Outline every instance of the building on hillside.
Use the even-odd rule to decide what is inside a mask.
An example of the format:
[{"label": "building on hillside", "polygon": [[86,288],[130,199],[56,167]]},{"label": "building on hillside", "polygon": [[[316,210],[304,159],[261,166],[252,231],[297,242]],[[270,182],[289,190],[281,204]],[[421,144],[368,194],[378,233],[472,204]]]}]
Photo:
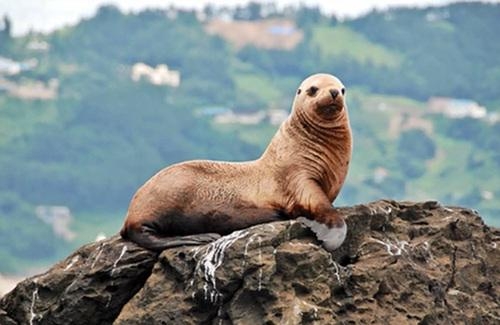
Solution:
[{"label": "building on hillside", "polygon": [[55,235],[67,241],[71,241],[75,239],[76,235],[73,231],[68,228],[73,219],[73,217],[69,208],[65,206],[37,206],[35,210],[36,216],[45,223],[51,226]]},{"label": "building on hillside", "polygon": [[50,44],[47,42],[42,40],[38,40],[34,39],[35,40],[31,40],[26,46],[27,49],[32,51],[45,52],[49,51],[50,47]]},{"label": "building on hillside", "polygon": [[208,107],[198,110],[196,114],[199,116],[206,116],[211,118],[215,123],[222,124],[256,125],[262,123],[267,122],[272,125],[280,125],[288,116],[288,111],[281,109],[259,110],[251,112],[237,112],[225,107],[214,107]]},{"label": "building on hillside", "polygon": [[383,182],[389,175],[389,171],[385,168],[378,166],[380,167],[375,168],[372,175],[373,182],[376,184],[379,184]]},{"label": "building on hillside", "polygon": [[271,25],[267,30],[270,34],[275,35],[288,36],[292,35],[297,32],[297,28],[293,25],[289,24],[277,24],[275,25]]},{"label": "building on hillside", "polygon": [[288,116],[288,111],[283,109],[278,109],[258,110],[250,112],[244,112],[234,111],[228,107],[222,106],[208,106],[200,108],[195,111],[195,115],[198,117],[206,117],[212,120],[216,123],[223,124],[236,124],[255,125],[266,122],[272,125],[280,125]]},{"label": "building on hillside", "polygon": [[57,98],[58,95],[59,83],[58,79],[51,79],[46,83],[36,80],[28,79],[24,79],[20,82],[11,81],[0,76],[0,93],[6,93],[10,96],[26,100],[51,100]]},{"label": "building on hillside", "polygon": [[154,68],[141,62],[140,62],[133,65],[131,71],[131,77],[133,81],[137,82],[143,79],[150,83],[154,85],[166,85],[172,87],[179,87],[181,79],[180,72],[175,70],[170,70],[166,64],[162,64],[158,65]]},{"label": "building on hillside", "polygon": [[204,107],[199,109],[195,111],[196,116],[202,116],[213,117],[231,112],[231,109],[226,107],[220,106],[207,106],[209,107]]},{"label": "building on hillside", "polygon": [[9,76],[16,75],[24,71],[31,70],[35,68],[38,64],[38,60],[34,58],[24,61],[20,62],[4,57],[0,56],[0,75],[4,75]]},{"label": "building on hillside", "polygon": [[448,20],[450,17],[450,13],[448,9],[440,8],[434,8],[434,10],[431,10],[427,12],[425,16],[425,20],[428,22],[438,22]]},{"label": "building on hillside", "polygon": [[259,124],[265,120],[266,116],[266,112],[261,110],[258,111],[245,113],[236,113],[232,111],[229,111],[225,113],[217,115],[213,118],[215,123],[224,124],[236,124],[251,125],[255,125]]},{"label": "building on hillside", "polygon": [[447,117],[456,119],[470,117],[470,118],[481,119],[487,117],[487,112],[486,108],[471,100],[450,98],[444,97],[431,97],[428,102],[429,111],[436,114],[442,114]]}]

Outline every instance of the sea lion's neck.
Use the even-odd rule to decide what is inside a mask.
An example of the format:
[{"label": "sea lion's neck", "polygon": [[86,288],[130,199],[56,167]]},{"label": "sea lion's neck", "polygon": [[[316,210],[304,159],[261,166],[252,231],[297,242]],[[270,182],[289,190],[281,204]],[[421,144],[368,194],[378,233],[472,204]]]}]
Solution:
[{"label": "sea lion's neck", "polygon": [[[285,170],[301,178],[316,179],[332,201],[338,193],[334,193],[332,189],[337,188],[345,179],[352,150],[352,137],[346,110],[335,120],[323,125],[318,125],[296,113],[292,113],[286,121],[282,124],[270,143],[266,150],[258,161],[267,167],[273,165]],[[295,169],[294,166],[301,166]]]},{"label": "sea lion's neck", "polygon": [[[260,159],[278,161],[284,158],[288,160],[288,158],[298,158],[298,156],[286,157],[282,155],[299,155],[304,154],[309,155],[313,153],[330,154],[348,153],[350,155],[352,148],[352,138],[347,111],[345,111],[336,119],[322,125],[307,118],[297,113],[290,115],[288,119],[284,121]],[[295,152],[292,149],[299,149]]]}]

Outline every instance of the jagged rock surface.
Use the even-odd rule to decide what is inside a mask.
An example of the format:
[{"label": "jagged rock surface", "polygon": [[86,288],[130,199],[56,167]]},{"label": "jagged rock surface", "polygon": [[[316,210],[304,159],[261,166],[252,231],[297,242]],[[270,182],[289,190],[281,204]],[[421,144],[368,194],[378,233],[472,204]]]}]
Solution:
[{"label": "jagged rock surface", "polygon": [[[115,236],[107,240],[84,246],[71,255],[65,260],[57,264],[45,273],[28,279],[18,284],[16,288],[0,300],[0,324],[111,324],[117,316],[125,303],[140,289],[148,277],[157,258],[155,254]],[[2,315],[1,309],[7,312]]]},{"label": "jagged rock surface", "polygon": [[304,324],[500,324],[500,256],[499,252],[500,230],[487,227],[477,214],[467,209],[442,206],[435,202],[416,203],[387,201],[378,201],[369,204],[339,209],[348,222],[348,235],[344,244],[332,254],[324,250],[309,231],[296,221],[269,223],[238,231],[206,246],[170,249],[157,256],[117,237],[84,246],[44,274],[25,280],[0,301],[0,324]]}]

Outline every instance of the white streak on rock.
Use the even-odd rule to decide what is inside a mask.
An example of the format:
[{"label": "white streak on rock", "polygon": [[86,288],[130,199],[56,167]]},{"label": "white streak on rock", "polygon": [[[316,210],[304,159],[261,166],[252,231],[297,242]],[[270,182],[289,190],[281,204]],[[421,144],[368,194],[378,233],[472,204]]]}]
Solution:
[{"label": "white streak on rock", "polygon": [[264,225],[268,227],[273,231],[277,230],[276,229],[275,225],[271,223],[267,223],[267,224]]},{"label": "white streak on rock", "polygon": [[291,246],[309,246],[316,249],[318,248],[318,245],[316,245],[312,243],[308,242],[304,243],[305,242],[295,241],[297,242],[290,241],[288,244]]},{"label": "white streak on rock", "polygon": [[222,306],[219,306],[217,314],[217,316],[219,319],[218,323],[219,325],[223,325],[222,314]]},{"label": "white streak on rock", "polygon": [[447,294],[454,296],[461,295],[467,296],[466,294],[461,291],[454,289],[449,289],[447,292]]},{"label": "white streak on rock", "polygon": [[101,243],[99,246],[98,252],[91,266],[91,268],[92,270],[99,259],[101,254],[102,254],[103,246],[104,248],[105,243]]},{"label": "white streak on rock", "polygon": [[209,289],[208,287],[208,283],[205,283],[203,287],[204,293],[204,299],[207,300],[208,300],[208,293]]},{"label": "white streak on rock", "polygon": [[341,281],[340,274],[340,268],[338,264],[334,261],[333,260],[333,265],[335,269],[335,275],[337,279],[338,283],[342,282]]},{"label": "white streak on rock", "polygon": [[35,289],[32,294],[32,298],[30,310],[30,323],[28,324],[33,325],[34,323],[34,321],[37,316],[37,315],[34,311],[36,301],[38,297],[38,287],[35,287]]},{"label": "white streak on rock", "polygon": [[245,245],[243,257],[242,267],[244,267],[246,264],[246,260],[248,252],[249,245],[254,242],[256,236],[258,236],[257,234],[253,234],[247,241]]},{"label": "white streak on rock", "polygon": [[[197,274],[199,270],[203,269],[203,276],[206,283],[204,287],[205,293],[205,300],[209,300],[212,302],[216,302],[221,295],[217,289],[215,272],[222,265],[226,249],[228,248],[238,240],[243,238],[248,235],[248,230],[239,230],[220,238],[213,242],[203,247],[205,251],[203,253],[202,257],[197,262],[194,273]],[[202,248],[198,248],[194,250],[194,258],[201,252]],[[206,285],[210,283],[210,287]]]},{"label": "white streak on rock", "polygon": [[73,257],[69,264],[65,267],[64,271],[66,271],[70,269],[79,259],[79,256],[77,255]]},{"label": "white streak on rock", "polygon": [[125,245],[123,245],[121,252],[119,256],[115,261],[112,268],[112,273],[111,271],[112,275],[114,271],[117,266],[118,263],[122,258],[126,252],[127,250],[127,246]]},{"label": "white streak on rock", "polygon": [[262,252],[261,245],[262,243],[261,238],[262,237],[258,236],[259,250],[259,270],[258,287],[258,291],[261,291],[262,289],[262,278],[263,274],[262,265]]},{"label": "white streak on rock", "polygon": [[405,247],[409,245],[407,241],[396,241],[394,245],[391,241],[385,242],[374,238],[370,239],[374,242],[378,243],[386,247],[387,251],[388,254],[392,256],[400,256],[403,252],[407,253],[406,249]]},{"label": "white streak on rock", "polygon": [[380,207],[380,209],[381,211],[386,214],[390,214],[392,212],[392,208],[390,206],[386,208]]},{"label": "white streak on rock", "polygon": [[431,247],[428,241],[425,241],[422,245],[424,246],[424,250],[429,254],[429,259],[432,260],[434,259],[433,255],[430,248],[431,248]]},{"label": "white streak on rock", "polygon": [[112,300],[112,295],[110,294],[107,299],[106,308],[108,308]]}]

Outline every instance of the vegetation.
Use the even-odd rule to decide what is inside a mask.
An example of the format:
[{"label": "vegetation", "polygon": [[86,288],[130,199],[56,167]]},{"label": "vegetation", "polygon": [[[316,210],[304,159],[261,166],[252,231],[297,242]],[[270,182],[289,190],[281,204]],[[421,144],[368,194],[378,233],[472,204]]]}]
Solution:
[{"label": "vegetation", "polygon": [[311,43],[319,49],[323,58],[328,59],[332,57],[348,57],[360,64],[371,64],[375,66],[383,66],[393,68],[400,66],[401,57],[399,54],[389,51],[383,46],[373,43],[368,40],[361,34],[356,32],[344,25],[338,25],[334,27],[326,25],[317,25],[313,30]]},{"label": "vegetation", "polygon": [[[150,10],[134,14],[124,14],[112,6],[102,7],[95,16],[50,34],[12,38],[5,29],[0,32],[0,55],[20,61],[32,58],[39,60],[36,68],[8,78],[11,82],[59,80],[58,98],[48,100],[20,100],[0,88],[0,272],[22,272],[35,257],[39,263],[52,261],[85,241],[93,240],[98,232],[117,232],[129,201],[138,186],[163,166],[189,159],[246,160],[258,157],[277,128],[267,123],[249,126],[217,124],[195,113],[206,107],[221,107],[241,111],[271,108],[289,109],[298,83],[309,74],[320,71],[333,72],[348,86],[348,101],[355,142],[352,166],[345,186],[336,204],[354,204],[382,197],[413,200],[436,199],[446,204],[460,204],[479,210],[491,224],[500,225],[500,184],[497,171],[500,166],[500,124],[478,119],[451,119],[428,112],[425,100],[435,95],[476,100],[490,111],[500,111],[500,58],[500,40],[495,31],[500,29],[500,4],[461,3],[439,8],[401,9],[371,13],[360,18],[339,23],[335,17],[324,16],[317,8],[278,9],[253,3],[244,8],[224,9],[235,17],[257,21],[268,16],[294,19],[306,36],[294,50],[261,49],[251,45],[236,51],[220,37],[207,34],[194,12],[171,9],[166,11]],[[70,207],[76,219],[73,225],[79,236],[75,242],[68,244],[53,236],[51,227],[33,216],[36,205],[64,205]],[[181,72],[181,87],[173,88],[130,80],[130,68],[137,61],[153,66],[163,64]],[[31,40],[42,40],[51,44],[48,53],[26,49]],[[217,16],[217,10],[207,7],[205,11],[209,17]]]}]

